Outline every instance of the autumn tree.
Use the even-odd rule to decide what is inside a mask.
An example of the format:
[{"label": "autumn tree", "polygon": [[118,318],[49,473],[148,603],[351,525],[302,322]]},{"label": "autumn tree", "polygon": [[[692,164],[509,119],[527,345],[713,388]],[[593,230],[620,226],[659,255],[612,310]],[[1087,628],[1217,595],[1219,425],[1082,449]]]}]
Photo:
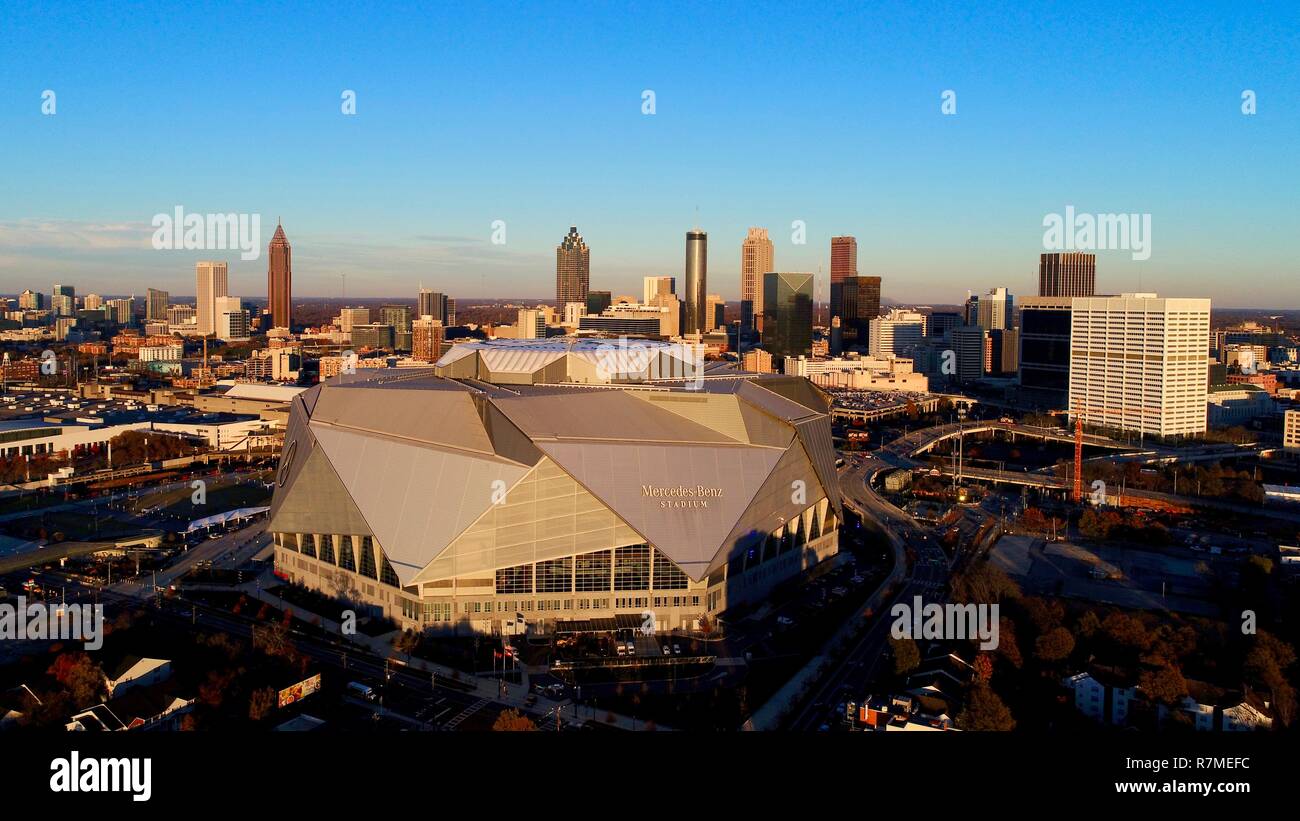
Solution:
[{"label": "autumn tree", "polygon": [[1040,661],[1051,664],[1067,659],[1074,650],[1075,642],[1073,635],[1064,627],[1058,626],[1039,636],[1035,643],[1035,655]]},{"label": "autumn tree", "polygon": [[1259,631],[1245,657],[1244,672],[1247,679],[1271,693],[1270,702],[1279,722],[1288,727],[1294,718],[1297,700],[1294,688],[1287,678],[1285,671],[1296,662],[1295,648],[1265,631]]},{"label": "autumn tree", "polygon": [[1177,704],[1188,691],[1187,684],[1180,671],[1174,666],[1167,664],[1162,664],[1157,667],[1145,669],[1139,673],[1139,688],[1150,698],[1162,704],[1169,706]]},{"label": "autumn tree", "polygon": [[1007,732],[1015,729],[1016,723],[1010,711],[998,695],[989,686],[977,685],[970,690],[965,706],[957,716],[957,726],[966,731],[992,731]]},{"label": "autumn tree", "polygon": [[1023,666],[1023,658],[1020,651],[1014,622],[1004,616],[999,618],[999,642],[996,652],[1014,668],[1018,669]]},{"label": "autumn tree", "polygon": [[534,731],[538,728],[533,720],[512,707],[503,711],[499,714],[492,727],[493,731]]},{"label": "autumn tree", "polygon": [[893,662],[894,674],[901,676],[906,675],[919,667],[921,660],[920,654],[915,641],[909,638],[896,639],[891,637],[889,641]]},{"label": "autumn tree", "polygon": [[275,689],[268,686],[253,691],[250,696],[248,717],[253,721],[260,721],[267,717],[277,706],[277,693]]},{"label": "autumn tree", "polygon": [[47,672],[66,689],[75,704],[82,708],[100,703],[102,696],[106,691],[106,679],[101,666],[90,658],[86,653],[77,651],[60,654]]},{"label": "autumn tree", "polygon": [[1140,651],[1148,650],[1151,641],[1151,637],[1140,619],[1115,610],[1103,620],[1102,626],[1104,634],[1115,644],[1124,649]]}]

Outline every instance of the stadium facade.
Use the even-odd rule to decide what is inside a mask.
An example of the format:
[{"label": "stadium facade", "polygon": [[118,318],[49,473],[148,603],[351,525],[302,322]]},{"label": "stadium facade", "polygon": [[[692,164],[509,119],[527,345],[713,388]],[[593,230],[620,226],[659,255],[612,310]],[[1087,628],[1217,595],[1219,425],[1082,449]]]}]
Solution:
[{"label": "stadium facade", "polygon": [[777,585],[837,553],[841,512],[826,396],[803,378],[738,373],[724,368],[680,374],[690,363],[671,343],[620,344],[532,340],[458,345],[429,370],[340,375],[294,398],[270,514],[278,576],[397,620],[405,628],[491,633],[550,628],[557,621],[652,615],[658,630],[691,629],[735,606],[758,601]]}]

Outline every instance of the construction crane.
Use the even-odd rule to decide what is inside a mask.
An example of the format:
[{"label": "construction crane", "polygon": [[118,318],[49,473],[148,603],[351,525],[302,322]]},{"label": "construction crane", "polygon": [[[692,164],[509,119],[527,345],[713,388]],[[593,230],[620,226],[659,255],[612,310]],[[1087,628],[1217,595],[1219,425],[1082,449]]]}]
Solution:
[{"label": "construction crane", "polygon": [[1101,414],[1122,415],[1124,411],[1090,406],[1074,403],[1069,410],[1055,412],[1051,415],[1074,415],[1074,454],[1072,496],[1074,504],[1080,504],[1083,500],[1083,479],[1082,472],[1083,450],[1083,439],[1084,435],[1082,417],[1085,412],[1092,412]]},{"label": "construction crane", "polygon": [[1083,430],[1082,415],[1078,414],[1075,419],[1074,442],[1073,489],[1073,502],[1079,505],[1082,501],[1082,465],[1083,443]]}]

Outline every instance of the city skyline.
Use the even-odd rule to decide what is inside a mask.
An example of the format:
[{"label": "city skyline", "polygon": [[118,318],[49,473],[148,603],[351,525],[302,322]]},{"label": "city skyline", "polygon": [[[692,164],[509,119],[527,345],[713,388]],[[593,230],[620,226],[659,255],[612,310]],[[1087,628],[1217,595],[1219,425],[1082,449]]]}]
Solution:
[{"label": "city skyline", "polygon": [[[1231,17],[1250,40],[1203,9],[1158,16],[1138,42],[1099,5],[1053,13],[997,5],[968,15],[979,41],[944,32],[943,15],[891,8],[871,13],[832,7],[816,17],[776,9],[747,24],[758,41],[790,45],[793,62],[765,68],[708,48],[707,34],[724,10],[708,10],[689,26],[668,8],[628,23],[613,9],[593,8],[582,35],[546,26],[557,40],[543,50],[523,35],[530,25],[547,25],[540,10],[505,24],[487,10],[432,11],[428,26],[458,31],[460,62],[448,65],[431,56],[394,58],[408,39],[431,35],[401,15],[374,14],[373,31],[361,37],[341,12],[313,11],[303,16],[326,37],[355,40],[355,53],[344,56],[293,41],[264,49],[276,28],[259,25],[261,12],[204,25],[254,77],[275,84],[274,107],[213,89],[204,78],[194,12],[184,10],[144,28],[132,14],[85,11],[86,25],[53,32],[38,14],[20,18],[0,39],[0,65],[12,79],[0,117],[14,156],[42,156],[45,161],[7,169],[0,187],[0,282],[17,291],[28,283],[76,279],[86,291],[183,290],[188,270],[214,253],[150,249],[151,218],[174,210],[262,215],[262,253],[276,214],[295,226],[295,292],[305,297],[350,294],[405,295],[422,279],[452,293],[539,299],[551,292],[554,236],[573,223],[600,249],[593,287],[628,293],[646,275],[682,275],[679,236],[696,224],[725,249],[742,242],[750,226],[765,226],[784,269],[829,272],[829,237],[857,236],[860,274],[884,276],[887,297],[904,302],[950,302],[965,289],[996,281],[1021,294],[1034,292],[1045,217],[1067,210],[1151,215],[1155,252],[1143,262],[1124,251],[1099,251],[1100,290],[1200,294],[1225,307],[1300,306],[1300,283],[1284,239],[1296,233],[1291,142],[1297,126],[1296,33],[1262,7],[1235,11]],[[713,289],[731,301],[740,298],[739,259],[729,250],[713,261]],[[557,84],[581,93],[587,113],[579,127],[546,111]],[[1076,40],[1076,62],[1111,67],[1105,78],[1078,71],[1049,45],[1082,26],[1094,35]],[[233,289],[252,295],[266,262],[229,257]],[[679,69],[651,46],[660,38],[708,59]],[[156,76],[155,94],[125,94],[127,77]],[[57,115],[41,115],[41,92],[57,93]],[[56,59],[38,46],[56,36],[68,49]],[[142,127],[157,135],[146,149],[127,136]],[[1258,95],[1257,114],[1242,113],[1245,90]],[[757,113],[773,120],[767,129],[742,128]],[[355,115],[339,110],[344,91],[355,93]],[[135,31],[147,31],[155,49],[139,49]],[[282,133],[265,127],[270,119],[296,124]],[[475,109],[475,118],[447,118],[448,110]],[[949,90],[955,92],[955,114],[941,110]],[[103,72],[104,55],[121,68]]]}]

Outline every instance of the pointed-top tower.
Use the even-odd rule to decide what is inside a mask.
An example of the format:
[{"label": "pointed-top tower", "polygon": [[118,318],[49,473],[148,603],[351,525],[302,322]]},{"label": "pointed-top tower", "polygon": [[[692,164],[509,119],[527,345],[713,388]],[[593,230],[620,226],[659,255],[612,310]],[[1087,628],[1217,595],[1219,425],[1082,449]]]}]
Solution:
[{"label": "pointed-top tower", "polygon": [[291,323],[291,247],[278,218],[277,227],[268,247],[268,309],[271,314],[273,327],[282,327],[289,328]]}]

